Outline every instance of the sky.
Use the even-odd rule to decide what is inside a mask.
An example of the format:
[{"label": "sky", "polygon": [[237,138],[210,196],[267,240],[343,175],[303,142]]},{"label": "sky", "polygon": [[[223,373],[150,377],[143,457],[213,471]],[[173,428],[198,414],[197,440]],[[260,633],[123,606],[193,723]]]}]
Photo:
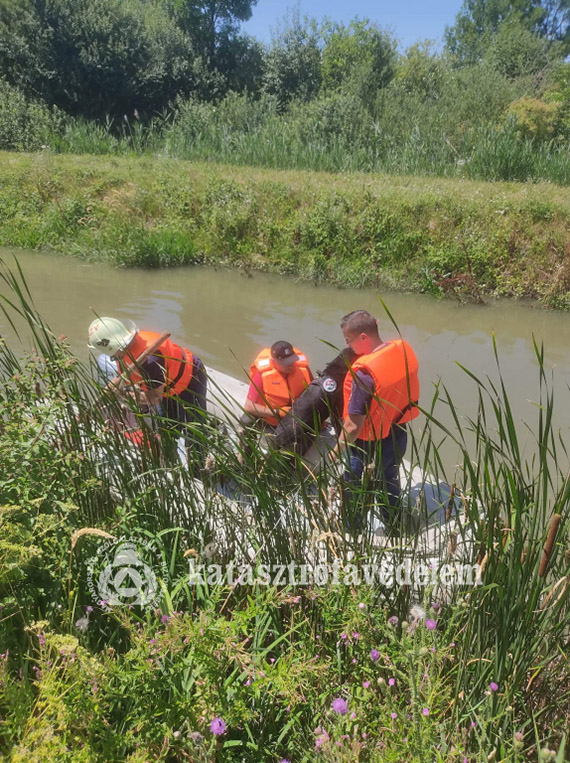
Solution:
[{"label": "sky", "polygon": [[[413,43],[427,38],[436,41],[441,48],[445,25],[452,25],[463,0],[298,0],[301,18],[306,15],[321,20],[326,16],[335,21],[347,23],[357,16],[361,19],[368,18],[394,33],[399,42],[402,51]],[[270,42],[271,32],[283,19],[287,9],[296,7],[296,3],[276,0],[258,0],[250,20],[242,25],[242,30],[263,42]]]}]

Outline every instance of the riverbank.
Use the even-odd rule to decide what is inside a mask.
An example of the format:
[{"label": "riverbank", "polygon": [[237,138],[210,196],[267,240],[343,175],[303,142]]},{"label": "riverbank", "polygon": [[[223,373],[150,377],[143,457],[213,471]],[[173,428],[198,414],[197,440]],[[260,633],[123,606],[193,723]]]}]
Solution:
[{"label": "riverbank", "polygon": [[276,272],[314,281],[354,286],[379,286],[480,300],[489,295],[533,298],[548,306],[570,309],[570,190],[549,184],[492,183],[434,178],[285,171],[191,163],[162,157],[61,156],[49,153],[21,154],[0,153],[0,246],[50,249],[125,266],[156,267],[202,263]]}]

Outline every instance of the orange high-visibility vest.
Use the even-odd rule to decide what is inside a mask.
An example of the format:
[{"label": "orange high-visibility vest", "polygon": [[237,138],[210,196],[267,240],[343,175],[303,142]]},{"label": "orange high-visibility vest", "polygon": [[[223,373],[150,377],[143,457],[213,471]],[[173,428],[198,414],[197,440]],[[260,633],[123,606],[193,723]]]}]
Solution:
[{"label": "orange high-visibility vest", "polygon": [[[275,409],[288,408],[297,397],[304,391],[311,381],[308,359],[298,348],[293,349],[300,359],[294,363],[295,370],[286,376],[280,373],[273,364],[270,348],[265,348],[258,354],[250,368],[250,379],[254,376],[257,370],[261,373],[263,389],[259,390],[268,406]],[[279,423],[276,417],[264,417],[266,421],[275,426]]]},{"label": "orange high-visibility vest", "polygon": [[386,438],[394,424],[403,424],[410,421],[419,415],[417,404],[419,400],[418,362],[414,352],[408,343],[402,340],[395,340],[386,343],[381,348],[370,354],[361,356],[353,363],[345,378],[344,387],[344,412],[343,417],[346,421],[348,413],[348,406],[354,382],[354,374],[359,370],[365,370],[371,375],[376,390],[363,426],[357,439],[374,440]]},{"label": "orange high-visibility vest", "polygon": [[[156,350],[156,354],[162,356],[165,362],[165,396],[173,396],[178,395],[187,388],[192,378],[193,368],[193,355],[191,351],[176,344],[167,338]],[[144,331],[138,331],[130,344],[126,355],[117,364],[120,371],[126,370],[132,383],[139,384],[143,390],[147,389],[142,376],[137,369],[130,370],[133,360],[137,358],[153,343],[160,337],[159,333]]]}]

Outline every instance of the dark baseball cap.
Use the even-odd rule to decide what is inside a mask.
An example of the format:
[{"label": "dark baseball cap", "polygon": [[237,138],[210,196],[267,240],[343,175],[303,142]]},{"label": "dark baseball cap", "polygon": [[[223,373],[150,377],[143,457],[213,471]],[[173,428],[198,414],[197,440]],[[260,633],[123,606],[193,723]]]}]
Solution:
[{"label": "dark baseball cap", "polygon": [[292,345],[288,341],[280,340],[271,345],[271,357],[279,364],[283,366],[289,366],[299,359]]}]

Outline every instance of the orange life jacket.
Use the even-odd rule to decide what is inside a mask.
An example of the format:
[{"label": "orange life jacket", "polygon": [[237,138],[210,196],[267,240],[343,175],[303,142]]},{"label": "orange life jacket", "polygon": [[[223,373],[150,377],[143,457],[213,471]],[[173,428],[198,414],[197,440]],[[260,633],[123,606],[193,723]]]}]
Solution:
[{"label": "orange life jacket", "polygon": [[359,370],[366,370],[374,380],[375,391],[363,426],[357,439],[374,440],[386,438],[394,424],[403,424],[410,421],[419,415],[417,404],[419,400],[418,362],[414,352],[408,343],[402,340],[395,340],[389,342],[371,354],[360,356],[352,365],[345,378],[344,387],[344,420],[348,414],[348,406],[354,382],[354,374]]},{"label": "orange life jacket", "polygon": [[[283,375],[275,367],[272,360],[270,348],[265,348],[258,354],[250,368],[250,376],[253,380],[256,370],[261,373],[263,389],[259,390],[268,406],[275,409],[287,409],[298,396],[304,391],[311,381],[308,359],[298,348],[293,349],[300,359],[294,363],[294,371],[287,375]],[[264,419],[274,426],[278,425],[278,419],[274,417],[267,417]]]},{"label": "orange life jacket", "polygon": [[[156,354],[162,356],[165,362],[165,396],[174,396],[179,394],[187,388],[192,378],[193,368],[193,355],[191,351],[176,344],[167,338],[156,350]],[[128,349],[128,353],[118,363],[119,371],[127,371],[131,382],[140,385],[145,392],[147,388],[139,371],[135,369],[130,371],[133,361],[159,338],[159,333],[138,330]]]}]

